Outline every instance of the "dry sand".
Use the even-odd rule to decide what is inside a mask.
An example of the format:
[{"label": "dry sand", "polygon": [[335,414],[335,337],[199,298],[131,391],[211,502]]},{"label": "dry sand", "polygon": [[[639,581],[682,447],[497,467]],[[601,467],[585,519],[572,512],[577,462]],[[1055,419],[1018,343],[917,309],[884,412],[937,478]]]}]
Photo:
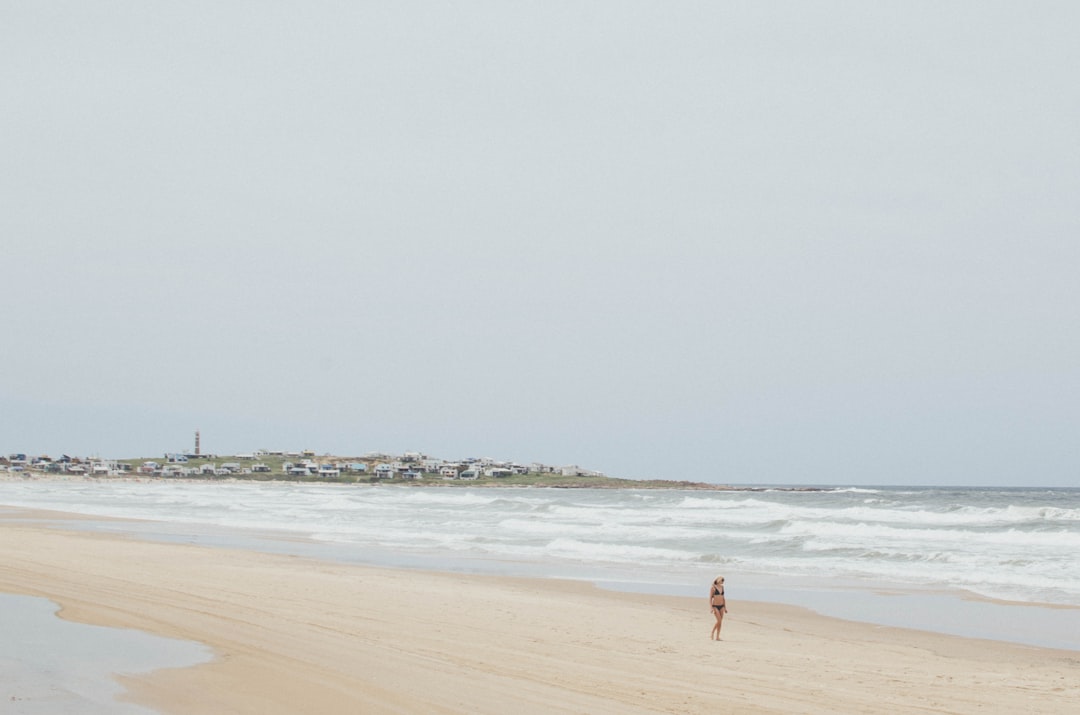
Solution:
[{"label": "dry sand", "polygon": [[167,713],[280,715],[358,713],[581,713],[590,715],[652,713],[1075,713],[1080,702],[1080,653],[973,640],[828,619],[794,607],[732,601],[721,643],[708,639],[712,621],[703,584],[701,599],[612,593],[579,583],[458,575],[353,566],[264,553],[140,541],[119,536],[53,529],[5,518],[0,521],[0,591],[48,597],[61,604],[64,619],[122,627],[207,643],[219,657],[205,665],[121,679],[133,700]]}]

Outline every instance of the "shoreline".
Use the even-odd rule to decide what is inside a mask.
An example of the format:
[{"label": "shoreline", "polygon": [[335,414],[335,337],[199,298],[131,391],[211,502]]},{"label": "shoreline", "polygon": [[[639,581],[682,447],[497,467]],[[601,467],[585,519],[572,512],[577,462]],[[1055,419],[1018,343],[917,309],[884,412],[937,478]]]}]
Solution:
[{"label": "shoreline", "polygon": [[[737,594],[745,600],[804,607],[816,615],[878,626],[888,626],[945,635],[1080,652],[1080,605],[1000,600],[960,589],[946,590],[906,586],[884,582],[857,582],[804,578],[790,579],[758,574],[733,574],[739,580]],[[553,570],[543,564],[475,558],[450,554],[409,554],[370,547],[358,550],[352,546],[314,539],[286,531],[255,531],[232,527],[95,515],[0,505],[0,521],[24,522],[59,529],[73,529],[151,541],[273,553],[335,563],[414,571],[579,582],[612,592],[695,598],[699,586],[681,581],[642,581],[627,571],[621,574],[577,571],[564,565]]]},{"label": "shoreline", "polygon": [[704,599],[607,591],[587,583],[381,568],[254,551],[149,541],[130,536],[53,528],[0,518],[0,591],[47,597],[60,604],[62,619],[138,630],[209,645],[217,657],[209,664],[120,678],[133,700],[166,713],[265,713],[386,712],[501,713],[511,708],[524,713],[640,713],[721,711],[751,714],[902,711],[1071,713],[1080,690],[1075,674],[1080,655],[1073,652],[956,637],[834,619],[792,606],[735,600],[719,644],[706,638],[711,622]]}]

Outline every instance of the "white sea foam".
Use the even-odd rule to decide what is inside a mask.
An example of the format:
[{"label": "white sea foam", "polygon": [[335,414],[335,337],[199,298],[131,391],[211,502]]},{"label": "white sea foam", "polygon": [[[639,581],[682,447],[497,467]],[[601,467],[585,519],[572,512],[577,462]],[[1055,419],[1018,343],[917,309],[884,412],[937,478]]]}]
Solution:
[{"label": "white sea foam", "polygon": [[560,538],[554,540],[545,547],[545,551],[552,556],[577,560],[592,561],[600,559],[617,563],[632,563],[636,564],[658,562],[684,561],[695,560],[695,556],[684,551],[622,544],[592,542],[566,538]]},{"label": "white sea foam", "polygon": [[372,548],[391,553],[493,558],[542,565],[572,565],[599,578],[609,570],[643,569],[693,583],[718,565],[748,573],[849,579],[963,589],[990,596],[1080,605],[1080,490],[876,489],[849,488],[821,491],[718,492],[444,488],[271,483],[201,483],[101,481],[24,481],[0,482],[0,504],[175,523],[197,531],[201,525],[257,532],[277,531],[333,544],[359,556]]}]

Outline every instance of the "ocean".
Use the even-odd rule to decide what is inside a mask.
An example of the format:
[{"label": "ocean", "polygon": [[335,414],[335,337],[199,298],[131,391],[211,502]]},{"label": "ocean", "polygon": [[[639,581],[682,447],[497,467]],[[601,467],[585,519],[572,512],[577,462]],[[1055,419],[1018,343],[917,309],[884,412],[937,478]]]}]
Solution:
[{"label": "ocean", "polygon": [[[1080,649],[1080,488],[985,488],[837,487],[716,491],[377,486],[270,482],[217,482],[109,480],[19,480],[0,482],[0,504],[140,521],[97,524],[97,528],[213,545],[246,546],[379,565],[587,580],[612,589],[701,596],[717,573],[726,575],[730,597],[798,603],[827,614],[898,625]],[[1014,623],[1019,609],[993,605],[992,600],[1025,603],[1034,622],[1018,621],[1019,636],[988,631],[994,608],[1007,608]],[[936,626],[925,614],[947,602],[945,623]],[[904,598],[896,609],[879,601],[889,595]]]}]

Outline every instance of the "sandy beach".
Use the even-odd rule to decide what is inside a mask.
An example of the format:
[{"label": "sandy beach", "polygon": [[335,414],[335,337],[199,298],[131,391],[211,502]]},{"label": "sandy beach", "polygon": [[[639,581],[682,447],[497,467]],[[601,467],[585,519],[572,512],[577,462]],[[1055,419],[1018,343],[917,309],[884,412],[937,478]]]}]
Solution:
[{"label": "sandy beach", "polygon": [[424,713],[976,713],[1073,713],[1080,695],[1080,653],[961,638],[829,619],[795,607],[732,600],[721,643],[709,640],[711,619],[705,597],[694,599],[608,592],[583,583],[448,574],[354,566],[265,553],[146,541],[98,533],[53,529],[17,519],[0,519],[0,592],[48,597],[62,606],[61,617],[78,622],[128,628],[208,644],[217,658],[204,665],[120,678],[131,700],[169,714]]}]

